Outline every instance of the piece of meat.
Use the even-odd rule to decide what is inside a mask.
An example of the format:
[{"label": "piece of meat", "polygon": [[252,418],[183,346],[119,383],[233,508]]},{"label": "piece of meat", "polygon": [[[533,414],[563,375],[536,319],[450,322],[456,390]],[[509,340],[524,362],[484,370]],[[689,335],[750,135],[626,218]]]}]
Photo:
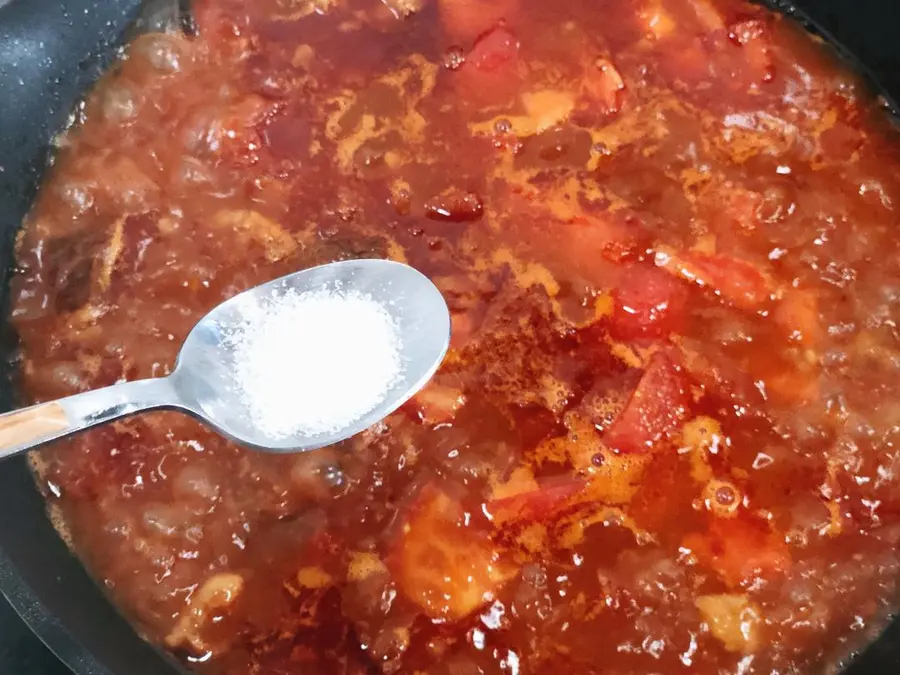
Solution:
[{"label": "piece of meat", "polygon": [[700,596],[695,600],[695,604],[709,627],[711,634],[720,641],[728,652],[752,653],[760,644],[762,627],[764,623],[759,607],[744,594],[720,594]]},{"label": "piece of meat", "polygon": [[733,518],[713,520],[707,532],[688,535],[682,545],[692,551],[702,565],[715,571],[724,582],[732,587],[750,583],[757,577],[767,577],[787,569],[790,564],[790,553],[781,534],[775,531],[767,521],[745,513]]},{"label": "piece of meat", "polygon": [[98,268],[112,228],[96,228],[79,234],[50,239],[46,242],[44,256],[46,260],[45,267],[47,276],[55,292],[54,306],[58,313],[72,312],[82,307],[90,300],[94,284],[94,267]]},{"label": "piece of meat", "polygon": [[388,564],[397,581],[399,589],[432,620],[454,621],[464,617],[492,601],[500,587],[516,573],[516,567],[504,559],[490,538],[488,531],[468,523],[464,507],[440,488],[430,485],[424,488],[410,507],[400,535],[394,543]]},{"label": "piece of meat", "polygon": [[107,204],[127,213],[140,213],[149,211],[159,206],[162,193],[156,181],[133,160],[127,157],[114,157],[102,160],[98,174],[98,182],[102,187]]},{"label": "piece of meat", "polygon": [[244,581],[240,575],[233,573],[218,573],[207,579],[192,596],[189,603],[179,616],[176,625],[164,639],[170,647],[188,646],[200,654],[209,651],[210,646],[202,636],[203,627],[214,618],[210,613],[214,610],[222,611],[234,602],[243,589]]},{"label": "piece of meat", "polygon": [[245,245],[251,243],[262,247],[266,258],[271,262],[276,262],[292,255],[297,251],[299,245],[295,239],[278,223],[256,211],[248,210],[222,210],[215,213],[212,220],[214,226],[223,230],[231,230]]}]

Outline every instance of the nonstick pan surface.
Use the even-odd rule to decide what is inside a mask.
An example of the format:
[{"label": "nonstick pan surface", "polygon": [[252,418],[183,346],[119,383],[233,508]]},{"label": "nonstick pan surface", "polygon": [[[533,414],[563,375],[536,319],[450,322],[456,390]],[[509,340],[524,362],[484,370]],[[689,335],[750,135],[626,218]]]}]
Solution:
[{"label": "nonstick pan surface", "polygon": [[[49,156],[50,138],[65,125],[70,111],[133,31],[150,22],[179,20],[177,3],[166,2],[147,13],[147,0],[0,0],[0,275],[0,313],[8,317],[8,278],[14,267],[13,244],[15,234],[32,201]],[[23,457],[0,464],[0,590],[39,637],[78,675],[170,675],[184,671],[173,661],[140,639],[112,606],[59,537],[46,517],[43,500],[37,491]],[[857,60],[887,99],[900,98],[900,4],[895,0],[796,0],[793,8],[782,1],[771,3],[807,22]],[[846,675],[900,672],[900,621],[893,622],[884,634],[848,665]],[[15,404],[14,336],[6,320],[0,319],[0,406],[5,411]]]}]

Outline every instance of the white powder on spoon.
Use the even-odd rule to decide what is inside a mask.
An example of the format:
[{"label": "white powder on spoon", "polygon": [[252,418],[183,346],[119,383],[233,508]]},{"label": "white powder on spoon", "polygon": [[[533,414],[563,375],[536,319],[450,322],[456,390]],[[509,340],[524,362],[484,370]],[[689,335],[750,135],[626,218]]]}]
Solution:
[{"label": "white powder on spoon", "polygon": [[236,384],[256,426],[269,437],[284,437],[299,433],[310,435],[334,431],[357,421],[380,404],[402,373],[399,332],[396,323],[384,306],[370,296],[357,291],[336,289],[303,292],[287,291],[259,309],[230,338],[234,348]]}]

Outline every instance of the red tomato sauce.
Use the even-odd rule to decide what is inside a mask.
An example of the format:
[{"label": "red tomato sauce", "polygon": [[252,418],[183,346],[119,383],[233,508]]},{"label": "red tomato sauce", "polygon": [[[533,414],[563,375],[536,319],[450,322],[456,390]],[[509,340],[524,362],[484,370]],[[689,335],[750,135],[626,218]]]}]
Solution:
[{"label": "red tomato sauce", "polygon": [[91,572],[141,633],[206,673],[279,674],[763,673],[818,672],[875,636],[896,604],[900,562],[900,349],[896,322],[900,305],[900,142],[877,103],[830,52],[787,20],[739,0],[385,0],[198,0],[196,36],[151,34],[140,37],[79,108],[19,240],[12,317],[20,335],[23,391],[34,402],[172,370],[179,345],[197,319],[226,297],[274,277],[331,260],[380,256],[407,262],[433,278],[451,307],[454,331],[450,353],[434,380],[401,411],[342,445],[295,456],[269,456],[236,447],[189,418],[166,412],[131,418],[47,448],[32,458],[52,513]]}]

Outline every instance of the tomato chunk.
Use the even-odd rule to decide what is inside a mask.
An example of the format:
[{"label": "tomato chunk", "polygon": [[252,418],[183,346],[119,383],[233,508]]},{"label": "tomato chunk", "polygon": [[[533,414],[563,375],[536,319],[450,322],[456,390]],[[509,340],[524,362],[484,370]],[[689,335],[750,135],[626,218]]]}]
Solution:
[{"label": "tomato chunk", "polygon": [[491,540],[488,531],[466,524],[467,520],[463,507],[442,490],[433,486],[426,486],[417,498],[389,559],[389,566],[396,578],[400,590],[433,620],[459,620],[492,600],[498,589],[516,573],[516,568],[503,558]]},{"label": "tomato chunk", "polygon": [[768,576],[786,570],[790,564],[790,555],[782,536],[772,530],[768,522],[758,518],[744,515],[731,519],[715,519],[706,533],[688,535],[683,546],[692,550],[702,564],[714,570],[728,585],[735,586],[749,582],[759,576]]},{"label": "tomato chunk", "polygon": [[502,27],[497,27],[480,38],[475,44],[467,59],[467,64],[483,73],[490,73],[501,71],[517,58],[519,47],[519,43],[516,37],[509,31]]},{"label": "tomato chunk", "polygon": [[677,280],[657,267],[632,266],[626,270],[621,283],[613,292],[614,307],[610,331],[617,339],[650,338],[658,338],[673,332],[678,333],[683,323],[684,312],[687,301],[687,292]]},{"label": "tomato chunk", "polygon": [[464,64],[456,73],[456,82],[461,94],[468,100],[480,104],[489,104],[502,102],[510,99],[520,87],[521,79],[518,71],[519,59],[519,42],[515,35],[503,27],[497,27],[480,37],[468,55]]},{"label": "tomato chunk", "polygon": [[777,290],[769,277],[752,264],[744,260],[721,254],[712,255],[689,251],[677,254],[661,251],[656,256],[657,265],[677,276],[701,286],[709,289],[726,303],[740,309],[754,311],[761,310],[771,301]]},{"label": "tomato chunk", "polygon": [[721,187],[717,196],[708,206],[710,219],[726,231],[751,232],[759,226],[759,211],[764,201],[764,197],[759,193],[741,188],[730,183],[727,183]]},{"label": "tomato chunk", "polygon": [[612,449],[627,453],[647,452],[668,433],[674,430],[687,414],[690,400],[686,381],[681,369],[666,352],[656,352],[651,358],[646,370],[623,410],[603,437],[604,442]]},{"label": "tomato chunk", "polygon": [[460,350],[466,347],[472,340],[475,330],[475,323],[470,313],[462,312],[454,312],[451,317],[452,321],[452,330],[450,344],[450,350]]},{"label": "tomato chunk", "polygon": [[519,0],[439,0],[439,10],[442,24],[445,31],[451,38],[461,41],[470,41],[494,27],[502,21],[510,22],[514,19],[520,4]]}]

